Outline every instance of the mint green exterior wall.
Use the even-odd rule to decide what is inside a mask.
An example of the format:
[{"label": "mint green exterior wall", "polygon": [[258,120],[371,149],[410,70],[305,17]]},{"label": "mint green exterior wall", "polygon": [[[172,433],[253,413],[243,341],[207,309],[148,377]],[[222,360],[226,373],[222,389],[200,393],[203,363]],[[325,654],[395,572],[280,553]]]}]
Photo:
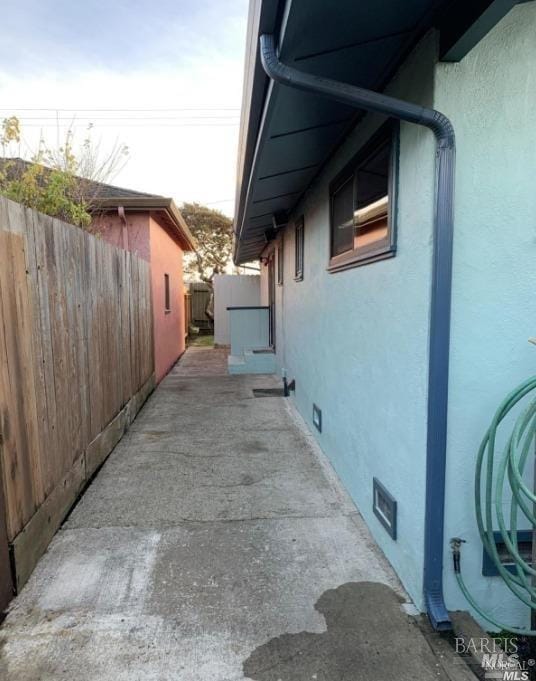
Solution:
[{"label": "mint green exterior wall", "polygon": [[[309,192],[295,215],[305,214],[304,281],[294,282],[294,233],[291,224],[284,238],[284,287],[278,287],[277,314],[277,344],[279,365],[285,367],[289,379],[296,378],[296,406],[310,425],[313,401],[322,409],[323,434],[312,429],[414,599],[420,604],[422,585],[422,560],[426,434],[426,411],[428,339],[433,205],[434,135],[413,125],[402,125],[400,135],[399,225],[398,257],[336,274],[327,274],[329,243],[328,184],[386,119],[372,115],[354,132]],[[432,104],[435,40],[428,38],[404,67],[388,91],[426,105]],[[372,480],[375,475],[399,502],[398,541],[393,542],[372,512]]]},{"label": "mint green exterior wall", "polygon": [[[536,334],[536,1],[515,7],[489,35],[460,63],[437,65],[435,106],[450,117],[456,130],[458,146],[455,217],[454,267],[446,519],[445,538],[461,534],[468,542],[463,549],[464,575],[479,601],[504,621],[528,626],[528,610],[516,600],[500,579],[481,577],[482,548],[475,526],[472,500],[474,460],[482,435],[499,403],[509,390],[536,371],[536,348],[526,340]],[[464,600],[459,596],[449,564],[446,570],[446,593],[449,608],[465,608]]]},{"label": "mint green exterior wall", "polygon": [[259,349],[263,349],[269,347],[269,310],[266,308],[253,308],[243,307],[228,310],[229,318],[230,350],[232,356],[240,357],[246,350]]},{"label": "mint green exterior wall", "polygon": [[[377,540],[417,605],[422,608],[422,592],[428,348],[435,155],[433,134],[410,124],[401,124],[397,223],[399,248],[395,258],[334,274],[327,273],[329,242],[329,182],[381,124],[382,117],[368,115],[352,133],[305,196],[292,219],[305,215],[305,269],[303,282],[293,281],[294,239],[292,221],[284,236],[284,284],[277,292],[277,361],[296,382],[295,402],[354,499]],[[446,598],[448,609],[468,608],[452,579],[448,539],[459,534],[470,541],[463,549],[464,573],[475,594],[485,604],[495,603],[502,615],[525,624],[523,608],[517,607],[498,579],[481,577],[481,543],[476,534],[472,489],[476,448],[498,402],[507,391],[536,368],[536,349],[526,339],[536,333],[536,40],[536,2],[518,6],[459,64],[436,63],[436,35],[429,35],[414,51],[388,88],[388,93],[444,111],[453,120],[458,142],[456,193],[451,389],[449,415],[445,565]],[[398,501],[398,540],[393,542],[372,512],[372,479],[375,475]],[[322,409],[323,431],[320,435],[312,426],[312,402]]]}]

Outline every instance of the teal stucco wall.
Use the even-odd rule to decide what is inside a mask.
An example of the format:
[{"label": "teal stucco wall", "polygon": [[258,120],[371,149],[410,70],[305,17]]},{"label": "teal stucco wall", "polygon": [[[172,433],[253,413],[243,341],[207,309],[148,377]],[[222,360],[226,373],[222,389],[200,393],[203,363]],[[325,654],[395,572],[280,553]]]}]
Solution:
[{"label": "teal stucco wall", "polygon": [[[277,358],[289,378],[296,378],[295,404],[310,425],[313,401],[322,409],[323,433],[311,429],[358,506],[374,535],[416,604],[422,608],[422,588],[429,313],[435,155],[433,134],[409,123],[401,125],[397,224],[398,244],[397,257],[335,274],[327,273],[329,247],[329,182],[383,121],[379,116],[366,116],[309,190],[292,218],[305,217],[305,269],[303,282],[293,281],[294,251],[292,220],[284,236],[285,284],[277,290]],[[526,339],[536,334],[536,194],[534,183],[536,164],[536,2],[516,7],[459,65],[436,62],[436,36],[431,34],[414,50],[387,90],[391,94],[444,111],[453,120],[458,141],[456,181],[455,234],[445,549],[445,591],[448,609],[468,609],[452,578],[448,539],[457,534],[469,540],[464,547],[464,573],[477,598],[515,623],[526,624],[526,611],[517,606],[498,578],[481,577],[481,543],[476,533],[472,490],[476,449],[500,397],[536,368],[536,350]],[[375,475],[398,501],[398,540],[393,542],[372,512],[372,479]]]},{"label": "teal stucco wall", "polygon": [[[294,233],[291,225],[284,236],[285,284],[277,290],[277,338],[278,362],[285,367],[289,379],[296,378],[295,404],[310,425],[313,401],[322,409],[323,428],[321,434],[312,429],[387,555],[419,605],[421,596],[426,429],[427,356],[433,203],[434,135],[413,125],[402,125],[400,135],[400,167],[398,213],[398,253],[395,258],[335,274],[326,272],[329,252],[328,210],[329,182],[385,120],[378,116],[369,116],[350,137],[306,196],[294,217],[305,214],[304,281],[294,282]],[[392,93],[429,105],[433,96],[433,60],[436,42],[431,38],[424,42],[389,88]],[[398,541],[393,542],[372,512],[372,480],[375,475],[399,502]]]},{"label": "teal stucco wall", "polygon": [[[457,133],[457,161],[449,421],[445,539],[461,534],[468,542],[463,548],[463,568],[467,583],[482,604],[503,621],[525,626],[529,623],[527,608],[519,603],[498,577],[481,577],[482,551],[474,520],[473,497],[473,473],[477,447],[496,407],[509,390],[536,371],[536,348],[526,340],[536,334],[536,1],[516,6],[459,64],[439,64],[436,71],[435,106],[451,118]],[[445,593],[449,608],[466,608],[453,579],[450,563],[445,564]]]}]

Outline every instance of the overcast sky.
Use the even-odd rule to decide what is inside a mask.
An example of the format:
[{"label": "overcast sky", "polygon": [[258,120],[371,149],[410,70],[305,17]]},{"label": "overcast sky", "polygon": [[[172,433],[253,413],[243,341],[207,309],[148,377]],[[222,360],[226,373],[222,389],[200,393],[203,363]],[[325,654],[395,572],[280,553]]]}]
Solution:
[{"label": "overcast sky", "polygon": [[117,140],[130,148],[128,165],[114,178],[114,184],[173,197],[178,202],[199,200],[232,215],[247,13],[247,0],[72,0],[17,0],[3,16],[0,25],[0,119],[13,114],[21,118],[24,141],[20,152],[27,157],[37,144],[41,130],[51,144],[57,139],[57,115],[62,126],[68,126],[75,117],[76,131],[82,141],[87,123],[94,122],[93,136],[106,150]]}]

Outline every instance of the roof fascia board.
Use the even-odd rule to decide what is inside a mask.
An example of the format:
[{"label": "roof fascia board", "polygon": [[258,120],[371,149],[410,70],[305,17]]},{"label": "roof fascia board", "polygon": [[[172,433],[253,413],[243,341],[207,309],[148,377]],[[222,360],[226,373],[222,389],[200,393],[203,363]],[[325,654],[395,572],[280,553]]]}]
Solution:
[{"label": "roof fascia board", "polygon": [[[251,194],[257,180],[260,151],[262,148],[269,134],[269,124],[275,105],[278,86],[274,81],[270,80],[259,127],[259,132],[256,141],[246,192],[244,196],[244,206],[245,210],[249,206]],[[236,263],[240,262],[240,258],[241,238],[244,225],[245,211],[239,217],[240,221],[236,223],[235,234],[235,248],[236,246],[235,259]]]},{"label": "roof fascia board", "polygon": [[449,8],[449,12],[445,16],[440,27],[440,60],[447,62],[459,62],[478,44],[515,5],[520,3],[516,0],[475,0],[469,3],[465,0],[455,0],[454,4]]},{"label": "roof fascia board", "polygon": [[255,141],[258,137],[260,123],[262,118],[266,92],[269,83],[260,61],[258,47],[258,40],[261,33],[267,31],[275,32],[283,0],[250,0],[249,7],[242,104],[237,163],[237,171],[235,233],[243,221],[243,210],[245,194],[247,189],[247,179],[251,174],[251,167],[254,157]]}]

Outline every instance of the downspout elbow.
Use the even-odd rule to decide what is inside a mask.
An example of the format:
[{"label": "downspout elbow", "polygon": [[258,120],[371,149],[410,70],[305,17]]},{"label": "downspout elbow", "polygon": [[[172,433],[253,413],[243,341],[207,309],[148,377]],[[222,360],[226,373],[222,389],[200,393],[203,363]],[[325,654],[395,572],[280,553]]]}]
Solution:
[{"label": "downspout elbow", "polygon": [[421,125],[428,127],[434,134],[436,138],[437,145],[439,149],[447,149],[454,152],[456,145],[454,128],[449,118],[444,114],[436,110],[431,109],[426,111],[426,115],[424,115],[421,121]]},{"label": "downspout elbow", "polygon": [[260,37],[260,52],[261,62],[267,75],[274,81],[287,86],[320,95],[353,107],[390,116],[402,120],[427,127],[435,134],[439,147],[455,149],[454,129],[449,119],[441,112],[393,97],[356,86],[307,73],[288,66],[279,60],[273,35],[263,34]]}]

